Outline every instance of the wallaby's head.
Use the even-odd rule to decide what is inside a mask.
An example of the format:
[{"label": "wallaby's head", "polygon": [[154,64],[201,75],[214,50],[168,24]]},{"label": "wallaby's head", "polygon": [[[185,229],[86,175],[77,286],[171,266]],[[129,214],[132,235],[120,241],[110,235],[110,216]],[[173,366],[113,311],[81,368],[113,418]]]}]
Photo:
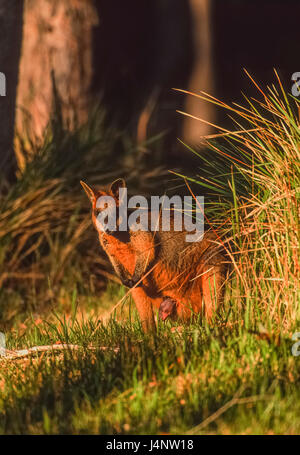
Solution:
[{"label": "wallaby's head", "polygon": [[119,213],[118,209],[120,205],[121,199],[120,201],[119,190],[126,188],[126,184],[123,179],[119,178],[106,188],[102,189],[94,189],[89,186],[85,182],[81,181],[80,182],[92,205],[92,220],[95,227],[98,231],[104,231],[109,232],[109,228],[101,229],[101,217],[98,216],[105,212],[108,216],[110,210],[115,210],[116,228],[119,224]]}]

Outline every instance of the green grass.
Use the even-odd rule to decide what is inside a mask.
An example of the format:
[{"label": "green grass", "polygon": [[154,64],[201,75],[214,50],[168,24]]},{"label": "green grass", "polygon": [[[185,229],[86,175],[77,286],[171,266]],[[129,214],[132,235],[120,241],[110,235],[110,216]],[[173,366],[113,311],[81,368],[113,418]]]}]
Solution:
[{"label": "green grass", "polygon": [[[8,335],[8,349],[67,342],[82,345],[82,350],[34,357],[18,360],[1,362],[0,385],[0,432],[18,434],[62,433],[73,434],[95,433],[108,434],[180,434],[191,431],[196,434],[299,434],[300,391],[298,386],[300,377],[300,360],[291,355],[292,342],[290,333],[280,338],[265,340],[260,335],[249,332],[239,314],[229,312],[227,305],[220,317],[211,326],[198,324],[186,326],[182,332],[172,332],[170,326],[161,324],[155,338],[145,336],[142,332],[137,319],[121,324],[113,320],[104,327],[94,318],[64,320],[62,315],[51,323],[43,323],[28,329],[22,337],[17,333]],[[206,420],[235,397],[239,400],[210,422]],[[90,347],[106,346],[119,348],[119,353],[91,349]],[[243,402],[243,398],[249,398],[249,402]],[[204,426],[197,428],[204,421]]]}]

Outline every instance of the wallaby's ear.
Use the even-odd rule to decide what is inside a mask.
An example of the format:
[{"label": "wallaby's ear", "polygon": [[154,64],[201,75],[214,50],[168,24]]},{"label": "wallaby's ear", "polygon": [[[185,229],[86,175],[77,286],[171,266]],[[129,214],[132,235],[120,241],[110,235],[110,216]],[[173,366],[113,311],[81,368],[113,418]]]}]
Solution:
[{"label": "wallaby's ear", "polygon": [[92,203],[94,202],[95,198],[95,194],[94,190],[85,183],[86,182],[80,181],[80,183],[82,186],[84,190],[91,202]]},{"label": "wallaby's ear", "polygon": [[122,188],[126,188],[126,184],[124,179],[120,178],[116,180],[111,184],[110,189],[111,193],[115,196],[113,197],[119,198],[119,189]]}]

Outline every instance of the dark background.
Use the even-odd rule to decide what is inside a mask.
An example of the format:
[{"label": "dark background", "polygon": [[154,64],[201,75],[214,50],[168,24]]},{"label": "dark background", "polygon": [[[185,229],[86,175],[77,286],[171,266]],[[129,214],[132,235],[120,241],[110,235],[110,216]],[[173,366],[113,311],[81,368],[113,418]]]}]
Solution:
[{"label": "dark background", "polygon": [[[172,137],[180,136],[182,118],[174,110],[183,108],[183,96],[173,91],[171,87],[188,88],[188,82],[195,56],[191,33],[191,14],[188,0],[147,1],[133,0],[98,1],[99,14],[102,18],[100,25],[95,31],[94,61],[96,70],[94,75],[93,90],[103,94],[103,100],[111,115],[123,126],[135,127],[138,114],[143,107],[154,86],[159,85],[161,89],[158,105],[150,125],[151,134],[155,134],[162,128],[169,128]],[[282,1],[262,0],[258,1],[236,0],[213,0],[212,5],[212,25],[211,29],[213,74],[214,80],[214,95],[225,101],[242,101],[242,91],[250,96],[257,95],[257,91],[243,71],[245,67],[262,87],[275,82],[274,67],[278,70],[283,83],[287,89],[292,85],[291,75],[299,69],[299,29],[300,3],[292,0]],[[218,115],[218,122],[227,122],[222,111]]]}]

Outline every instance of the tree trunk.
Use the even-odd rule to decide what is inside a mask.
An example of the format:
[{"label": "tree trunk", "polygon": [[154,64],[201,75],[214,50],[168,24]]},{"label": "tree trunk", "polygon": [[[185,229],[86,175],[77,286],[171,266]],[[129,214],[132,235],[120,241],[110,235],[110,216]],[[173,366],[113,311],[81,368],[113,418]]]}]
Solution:
[{"label": "tree trunk", "polygon": [[[188,89],[192,92],[198,94],[202,91],[212,94],[214,86],[213,79],[212,56],[212,41],[211,18],[211,0],[189,0],[193,24],[194,52],[194,66],[191,76]],[[208,123],[201,122],[187,117],[184,122],[183,131],[184,138],[186,142],[193,145],[201,143],[201,136],[205,136],[211,133],[212,129]],[[186,102],[185,111],[190,114],[207,122],[214,122],[214,108],[212,104],[202,101],[198,98],[188,95]]]},{"label": "tree trunk", "polygon": [[16,162],[13,147],[14,128],[15,118],[15,106],[18,77],[19,63],[22,34],[23,4],[23,0],[0,0],[0,59],[1,85],[0,108],[0,171],[8,181],[15,179]]},{"label": "tree trunk", "polygon": [[73,128],[76,122],[81,123],[86,120],[88,111],[90,87],[92,76],[92,39],[93,27],[98,21],[97,14],[93,6],[93,0],[30,0],[25,0],[24,23],[24,35],[20,73],[20,82],[18,92],[17,130],[25,134],[30,130],[37,138],[41,137],[50,118],[53,100],[53,87],[51,73],[53,72],[57,91],[62,104],[62,110],[63,118],[68,127]]}]

